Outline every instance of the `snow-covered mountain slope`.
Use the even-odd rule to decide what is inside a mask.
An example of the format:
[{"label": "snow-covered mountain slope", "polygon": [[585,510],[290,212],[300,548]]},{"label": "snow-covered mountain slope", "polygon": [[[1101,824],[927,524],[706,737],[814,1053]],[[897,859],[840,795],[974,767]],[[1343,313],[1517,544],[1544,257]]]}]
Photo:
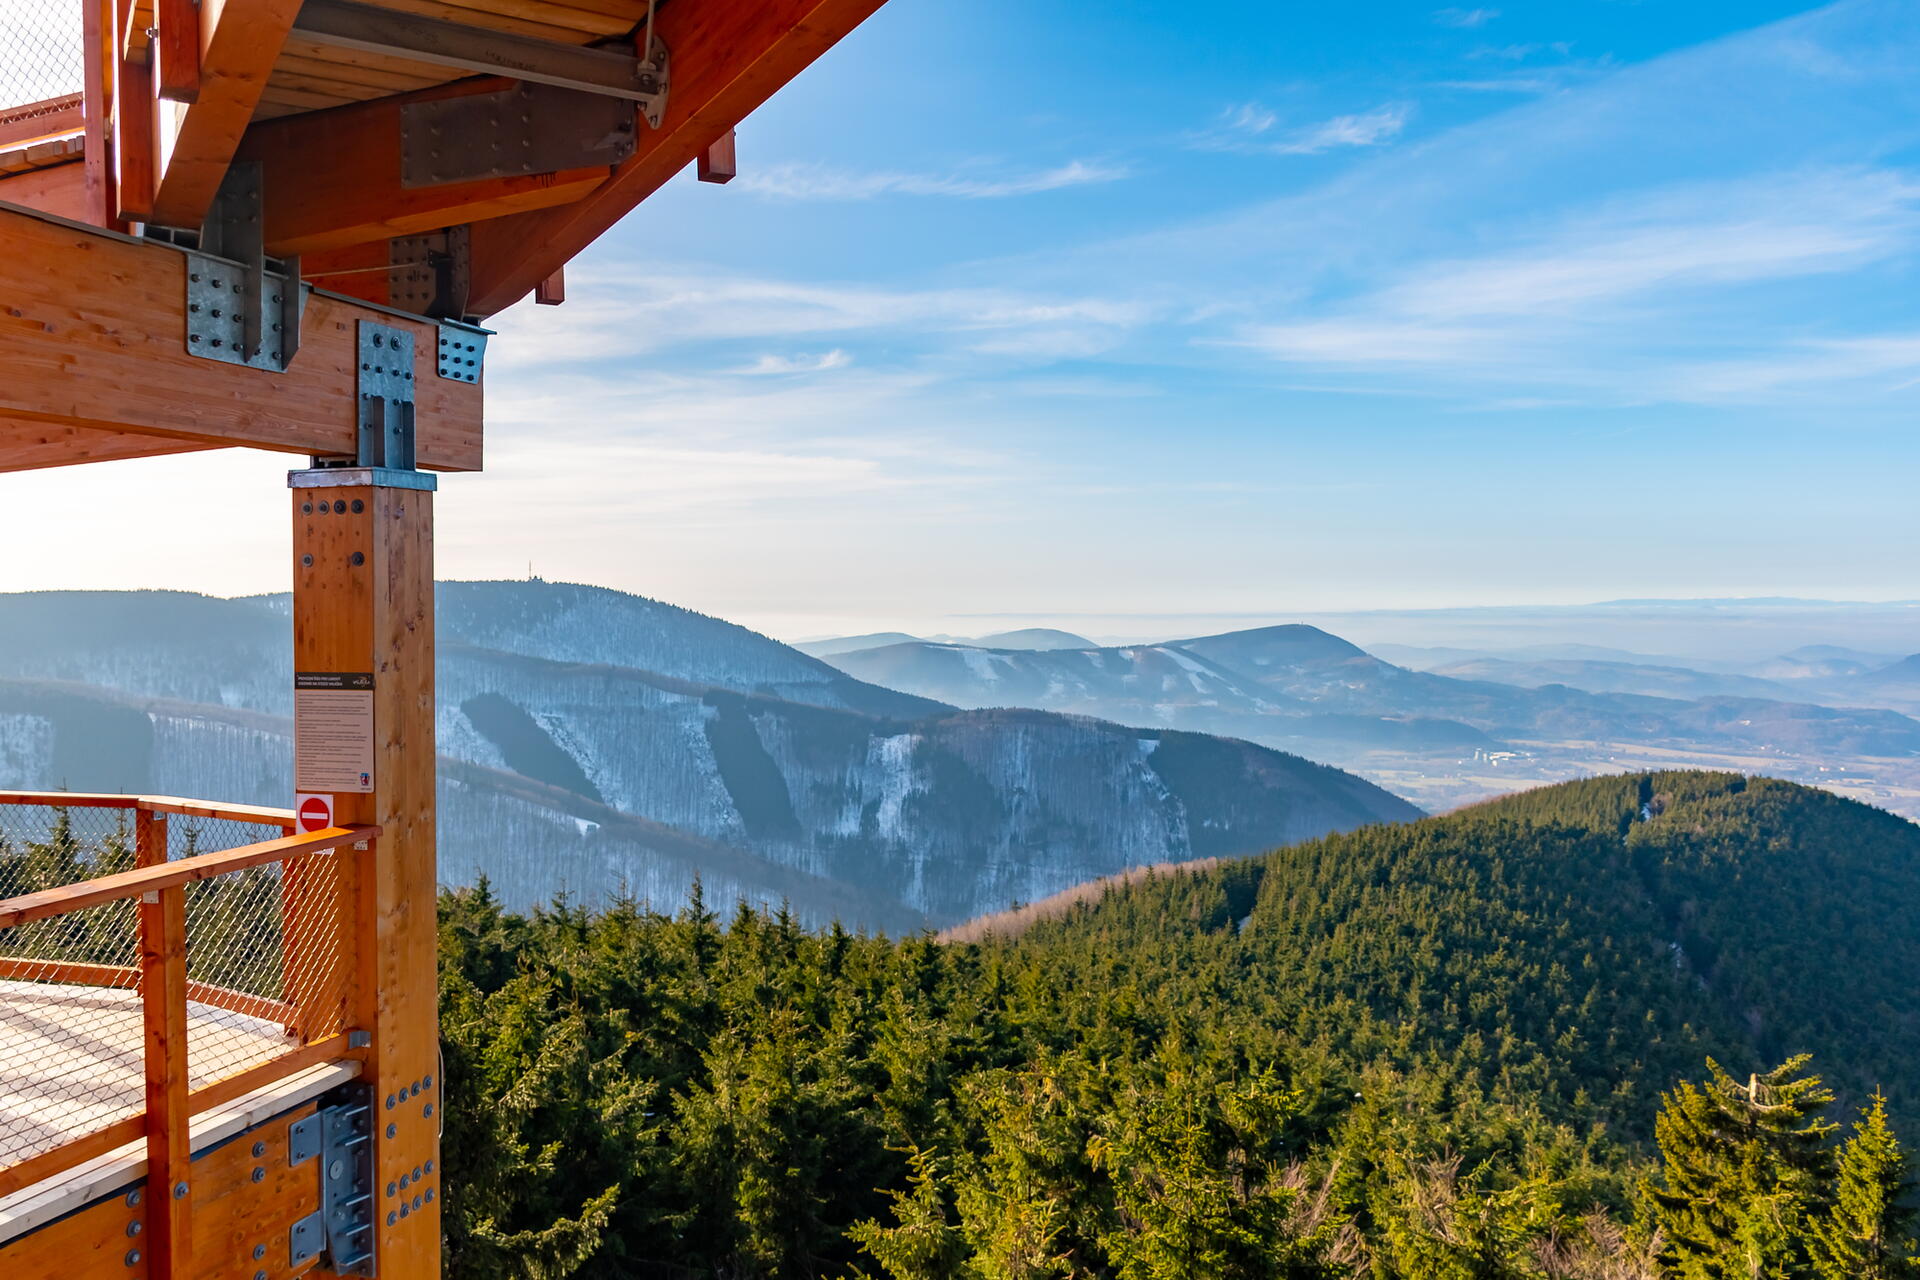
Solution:
[{"label": "snow-covered mountain slope", "polygon": [[[442,766],[441,868],[455,882],[485,874],[507,901],[524,906],[563,891],[592,901],[625,891],[673,906],[701,874],[709,899],[789,900],[811,919],[835,916],[890,928],[958,920],[1135,865],[1259,849],[1332,830],[1417,815],[1412,806],[1360,779],[1247,743],[1147,730],[1042,712],[967,712],[869,686],[746,630],[644,600],[589,589],[514,583],[443,586],[437,729]],[[66,649],[53,655],[15,637],[0,674],[0,785],[168,791],[246,802],[285,803],[290,787],[285,620],[274,599],[234,602],[127,595],[118,613],[93,600],[70,618],[39,600],[39,621]],[[142,653],[147,609],[204,618],[197,645],[162,640]],[[674,672],[641,669],[612,660],[640,655],[672,665]],[[20,597],[0,597],[0,620]]]}]

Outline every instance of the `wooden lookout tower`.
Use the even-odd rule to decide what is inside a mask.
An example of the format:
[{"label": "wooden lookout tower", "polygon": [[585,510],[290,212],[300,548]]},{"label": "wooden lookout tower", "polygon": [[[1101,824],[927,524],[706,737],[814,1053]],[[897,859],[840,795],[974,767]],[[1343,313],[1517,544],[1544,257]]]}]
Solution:
[{"label": "wooden lookout tower", "polygon": [[241,446],[301,456],[290,476],[295,749],[288,810],[155,796],[0,792],[0,1276],[7,1280],[275,1280],[304,1273],[419,1279],[440,1273],[440,1105],[435,959],[433,498],[438,474],[481,468],[487,317],[531,293],[559,302],[566,262],[688,165],[712,181],[731,177],[733,127],[878,7],[880,0],[0,0],[0,472]]}]

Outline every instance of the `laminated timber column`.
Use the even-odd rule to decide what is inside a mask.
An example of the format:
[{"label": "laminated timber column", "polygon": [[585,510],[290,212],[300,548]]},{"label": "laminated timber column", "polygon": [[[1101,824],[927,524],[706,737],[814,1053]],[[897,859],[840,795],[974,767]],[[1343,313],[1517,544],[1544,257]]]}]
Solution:
[{"label": "laminated timber column", "polygon": [[375,1151],[372,1210],[376,1272],[384,1280],[432,1280],[440,1275],[441,1174],[438,1141],[443,1100],[437,1024],[433,546],[431,475],[369,466],[293,472],[293,628],[296,716],[296,789],[331,799],[334,823],[375,823],[384,832],[357,864],[350,897],[358,913],[353,997],[358,1027],[370,1032],[363,1077],[371,1086]]}]

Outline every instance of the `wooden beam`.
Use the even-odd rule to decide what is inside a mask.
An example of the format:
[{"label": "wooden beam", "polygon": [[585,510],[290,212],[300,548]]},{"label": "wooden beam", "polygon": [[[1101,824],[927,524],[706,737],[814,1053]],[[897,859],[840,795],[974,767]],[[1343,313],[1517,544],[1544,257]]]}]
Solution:
[{"label": "wooden beam", "polygon": [[538,305],[555,306],[564,304],[566,296],[564,266],[535,286],[535,300]]},{"label": "wooden beam", "polygon": [[[139,458],[199,451],[217,447],[201,442],[119,431],[69,427],[13,418],[0,414],[0,473],[31,470],[85,463]],[[7,191],[7,183],[0,183],[0,195]]]},{"label": "wooden beam", "polygon": [[156,105],[153,99],[150,69],[145,64],[122,58],[115,63],[112,136],[114,211],[117,222],[143,221],[151,216],[155,185]]},{"label": "wooden beam", "polygon": [[86,128],[86,111],[85,94],[72,94],[67,96],[0,110],[0,147],[11,146],[60,134],[82,131]]},{"label": "wooden beam", "polygon": [[[481,386],[434,376],[438,327],[315,292],[306,304],[301,348],[286,372],[277,374],[191,356],[185,336],[186,255],[176,250],[0,207],[0,423],[73,429],[74,461],[131,454],[101,452],[123,442],[102,441],[101,432],[151,436],[164,442],[148,452],[172,452],[181,447],[248,446],[301,454],[353,455],[357,439],[358,321],[371,320],[413,333],[416,354],[416,436],[419,465],[435,469],[477,470],[481,461]],[[51,439],[28,441],[23,465],[49,466]]]},{"label": "wooden beam", "polygon": [[729,183],[738,173],[735,130],[729,129],[725,135],[700,154],[697,167],[697,179],[702,182],[721,184]]},{"label": "wooden beam", "polygon": [[94,212],[89,183],[89,169],[84,160],[23,171],[0,178],[0,201],[30,207],[45,213],[78,221],[92,221]]},{"label": "wooden beam", "polygon": [[83,47],[84,83],[83,121],[85,133],[85,191],[86,213],[81,220],[100,227],[111,226],[114,220],[113,163],[109,124],[111,120],[111,100],[118,57],[116,51],[118,30],[111,12],[115,0],[83,0]]},{"label": "wooden beam", "polygon": [[300,0],[203,0],[199,7],[199,89],[192,105],[171,104],[162,114],[152,220],[164,226],[198,227],[203,220],[257,106],[300,7]]},{"label": "wooden beam", "polygon": [[402,184],[401,111],[410,104],[511,88],[509,80],[481,79],[263,122],[250,130],[238,158],[261,162],[268,252],[278,255],[314,253],[569,203],[588,195],[607,180],[607,165],[411,188]]},{"label": "wooden beam", "polygon": [[[336,821],[377,823],[382,834],[365,857],[337,868],[353,876],[348,901],[356,903],[354,1025],[372,1032],[365,1070],[376,1100],[375,1183],[379,1187],[438,1160],[438,1117],[444,1098],[438,1055],[436,927],[433,494],[417,490],[337,482],[351,473],[308,472],[292,494],[293,562],[292,622],[295,671],[372,672],[374,741],[369,789],[334,796]],[[425,1200],[405,1219],[375,1215],[376,1273],[384,1280],[438,1280],[440,1203]],[[334,513],[320,517],[313,508],[330,497]],[[318,780],[295,778],[296,789],[313,790]]]},{"label": "wooden beam", "polygon": [[155,76],[155,90],[159,97],[187,104],[197,101],[200,89],[200,6],[198,0],[156,0],[151,60]]},{"label": "wooden beam", "polygon": [[469,74],[503,75],[522,80],[643,101],[658,93],[652,73],[633,56],[614,51],[530,37],[381,8],[348,0],[306,0],[295,30],[304,41],[330,47],[405,59]]},{"label": "wooden beam", "polygon": [[760,0],[756,3],[670,3],[659,8],[656,34],[670,51],[672,84],[662,128],[641,130],[636,152],[591,196],[557,208],[477,223],[472,231],[472,312],[486,316],[517,301],[720,139],[737,124],[881,6],[882,0]]}]

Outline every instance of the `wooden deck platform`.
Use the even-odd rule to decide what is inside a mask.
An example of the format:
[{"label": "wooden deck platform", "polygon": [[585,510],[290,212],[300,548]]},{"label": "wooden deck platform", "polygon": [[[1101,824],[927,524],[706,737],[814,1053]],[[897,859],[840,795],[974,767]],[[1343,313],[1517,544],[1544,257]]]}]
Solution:
[{"label": "wooden deck platform", "polygon": [[[144,1103],[144,1029],[140,996],[135,990],[0,980],[0,1168],[58,1146],[141,1110]],[[278,1025],[255,1016],[188,1001],[188,1080],[191,1090],[293,1048],[300,1043]]]}]

